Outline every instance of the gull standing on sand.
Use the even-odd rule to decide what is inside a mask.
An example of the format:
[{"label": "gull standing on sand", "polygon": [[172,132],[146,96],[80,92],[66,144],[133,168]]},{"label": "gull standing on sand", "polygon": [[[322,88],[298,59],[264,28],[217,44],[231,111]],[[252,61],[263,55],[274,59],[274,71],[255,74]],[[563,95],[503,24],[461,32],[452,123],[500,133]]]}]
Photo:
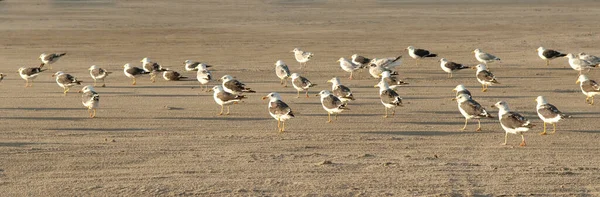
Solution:
[{"label": "gull standing on sand", "polygon": [[475,54],[475,58],[481,63],[485,64],[490,63],[496,61],[500,61],[501,59],[491,54],[483,52],[483,51],[479,49],[476,49],[472,52]]},{"label": "gull standing on sand", "polygon": [[428,57],[437,57],[437,54],[434,54],[427,50],[423,49],[418,49],[412,46],[408,46],[405,50],[409,50],[408,51],[409,56],[416,60],[416,62],[415,66],[419,66],[418,65],[419,60]]},{"label": "gull standing on sand", "polygon": [[300,92],[301,91],[305,91],[306,95],[306,98],[309,98],[308,94],[308,90],[309,88],[317,85],[318,84],[314,84],[306,78],[302,76],[301,77],[298,73],[294,73],[291,75],[292,81],[293,88],[294,87],[297,91],[297,98],[299,98]]},{"label": "gull standing on sand", "polygon": [[285,87],[287,87],[287,80],[291,75],[291,74],[287,65],[282,60],[278,60],[275,64],[275,73],[278,78],[280,78],[280,84],[284,86]]},{"label": "gull standing on sand", "polygon": [[129,63],[128,63],[123,66],[124,69],[124,73],[127,77],[132,79],[132,85],[136,85],[136,77],[144,74],[148,74],[150,73],[140,68],[131,66]]},{"label": "gull standing on sand", "polygon": [[487,66],[484,64],[480,64],[473,68],[475,68],[477,69],[476,74],[477,81],[482,84],[482,92],[486,92],[489,86],[495,84],[500,84],[496,79],[494,75],[488,70],[487,71]]},{"label": "gull standing on sand", "polygon": [[142,62],[142,67],[145,71],[149,73],[151,78],[152,83],[155,83],[155,80],[157,73],[162,72],[167,70],[165,69],[163,69],[161,65],[155,62],[152,62],[148,57],[144,57],[140,62]]},{"label": "gull standing on sand", "polygon": [[198,62],[190,60],[186,60],[185,62],[184,60],[184,65],[185,71],[196,71],[203,67],[204,68],[208,68],[213,66],[209,65],[208,65],[204,63],[200,62]]},{"label": "gull standing on sand", "polygon": [[536,109],[537,109],[537,113],[541,120],[543,120],[543,132],[539,134],[542,135],[546,135],[546,124],[548,123],[552,124],[553,128],[553,130],[552,134],[556,133],[556,123],[562,119],[569,118],[572,116],[563,113],[560,111],[553,105],[547,102],[547,100],[542,96],[538,96],[536,99],[537,104]]},{"label": "gull standing on sand", "polygon": [[456,92],[455,97],[451,100],[456,100],[456,96],[457,97],[462,94],[465,95],[466,95],[467,99],[472,99],[472,97],[470,91],[466,89],[466,87],[462,84],[458,84],[453,90],[453,92]]},{"label": "gull standing on sand", "polygon": [[470,119],[477,119],[478,123],[478,127],[475,131],[481,131],[481,126],[480,119],[483,118],[494,118],[493,116],[486,111],[484,107],[482,107],[479,103],[472,99],[470,95],[466,94],[459,94],[456,98],[458,104],[458,108],[460,112],[465,118],[465,122],[464,126],[461,130],[465,131],[467,126],[469,118]]},{"label": "gull standing on sand", "polygon": [[49,69],[52,70],[52,68],[51,64],[55,63],[61,57],[67,54],[65,53],[53,53],[49,54],[43,53],[39,56],[39,58],[42,62],[40,66],[40,68],[46,65],[49,65]]},{"label": "gull standing on sand", "polygon": [[569,64],[574,70],[579,71],[579,75],[581,75],[583,70],[588,70],[588,71],[593,68],[598,66],[600,63],[600,62],[594,63],[591,62],[586,60],[580,59],[573,54],[570,53],[565,56],[570,60],[568,60]]},{"label": "gull standing on sand", "polygon": [[90,118],[94,118],[96,115],[96,109],[98,108],[99,104],[99,94],[94,90],[93,86],[89,85],[82,87],[82,90],[81,90],[77,92],[82,93],[82,104],[88,109],[88,113]]},{"label": "gull standing on sand", "polygon": [[93,65],[87,70],[89,70],[91,78],[94,80],[94,86],[95,88],[97,84],[97,80],[102,80],[103,85],[100,87],[106,87],[105,83],[105,79],[108,75],[112,73],[107,71],[106,70],[95,65]]},{"label": "gull standing on sand", "polygon": [[491,107],[499,109],[498,115],[500,123],[502,127],[505,131],[505,140],[503,145],[506,145],[508,136],[509,133],[521,135],[522,139],[520,146],[525,146],[526,144],[525,139],[522,133],[529,131],[529,129],[535,126],[526,118],[520,114],[515,112],[510,111],[508,104],[504,101],[500,101],[495,104]]},{"label": "gull standing on sand", "polygon": [[353,72],[361,67],[358,65],[353,63],[347,59],[343,57],[340,57],[337,61],[342,69],[347,72],[349,72],[351,73],[349,77],[350,81],[351,80],[353,79]]},{"label": "gull standing on sand", "polygon": [[353,54],[351,57],[351,62],[356,65],[358,65],[360,69],[366,68],[371,61],[371,59],[363,56],[361,56],[357,54]]},{"label": "gull standing on sand", "polygon": [[471,67],[467,66],[453,62],[446,60],[448,59],[443,58],[439,60],[442,70],[448,73],[448,78],[452,78],[452,76],[453,72],[464,69],[470,68]]},{"label": "gull standing on sand", "polygon": [[207,83],[208,84],[212,79],[212,73],[205,67],[206,66],[201,64],[201,65],[196,68],[198,68],[197,73],[197,80],[200,82],[201,86],[204,85],[204,91],[209,91]]},{"label": "gull standing on sand", "polygon": [[388,108],[392,108],[392,116],[396,115],[395,114],[395,108],[398,106],[402,106],[402,99],[397,92],[393,90],[385,80],[386,79],[382,79],[378,84],[373,87],[379,87],[379,94],[381,102],[384,106],[385,112],[384,118],[388,118]]},{"label": "gull standing on sand", "polygon": [[217,115],[221,115],[223,114],[224,106],[227,106],[227,111],[226,115],[230,115],[230,105],[232,104],[236,104],[241,100],[246,98],[246,96],[237,94],[233,94],[225,91],[221,85],[216,85],[218,86],[214,86],[212,90],[214,91],[213,96],[215,102],[221,106],[221,110],[219,114]]},{"label": "gull standing on sand", "polygon": [[403,85],[407,85],[410,83],[405,82],[402,80],[397,79],[397,75],[393,77],[389,71],[385,71],[381,73],[381,79],[386,81],[389,84],[394,85],[398,85],[398,86]]},{"label": "gull standing on sand", "polygon": [[332,83],[332,91],[331,91],[333,95],[339,98],[342,102],[346,103],[350,101],[351,100],[355,100],[351,91],[349,88],[341,84],[340,80],[338,77],[334,77],[326,82],[331,83]]},{"label": "gull standing on sand", "polygon": [[[600,85],[596,82],[594,80],[590,80],[587,76],[582,74],[581,76],[580,74],[576,83],[579,83],[583,94],[586,95],[586,103],[593,105],[594,103],[594,96],[596,95],[600,95]],[[589,101],[590,99],[591,97],[591,102]]]},{"label": "gull standing on sand", "polygon": [[566,56],[566,54],[560,52],[555,50],[549,49],[545,49],[544,47],[540,47],[537,49],[538,55],[541,59],[546,60],[546,66],[549,66],[549,61],[557,58]]},{"label": "gull standing on sand", "polygon": [[299,62],[301,66],[300,67],[301,69],[306,66],[306,63],[312,58],[314,54],[310,52],[305,52],[298,48],[294,48],[291,52],[295,53],[294,54],[295,59]]},{"label": "gull standing on sand", "polygon": [[331,118],[331,114],[334,114],[336,120],[339,113],[343,112],[345,110],[350,110],[346,107],[347,103],[342,102],[339,98],[333,95],[328,91],[327,90],[323,90],[316,96],[320,96],[321,104],[322,102],[322,107],[327,111],[328,115],[328,119],[327,123],[331,123],[332,122]]},{"label": "gull standing on sand", "polygon": [[175,71],[167,69],[165,70],[167,71],[163,71],[163,75],[162,75],[165,80],[170,81],[178,81],[182,79],[189,78],[184,76],[183,76],[179,73]]},{"label": "gull standing on sand", "polygon": [[395,75],[399,74],[393,70],[402,63],[402,56],[397,56],[399,57],[391,58],[375,58],[371,60],[369,67],[369,72],[371,76],[377,79],[381,78],[382,73],[386,71],[389,71],[391,75]]},{"label": "gull standing on sand", "polygon": [[255,93],[255,91],[250,88],[246,87],[247,86],[243,83],[242,83],[233,77],[229,75],[225,75],[219,79],[222,83],[222,89],[227,92],[234,94],[241,94],[246,92],[249,93]]},{"label": "gull standing on sand", "polygon": [[278,130],[282,134],[285,130],[285,121],[294,117],[294,115],[290,107],[284,102],[283,102],[281,97],[278,93],[274,92],[273,92],[262,98],[263,100],[268,99],[269,99],[268,108],[269,113],[273,118],[277,120],[277,124]]},{"label": "gull standing on sand", "polygon": [[69,74],[65,73],[61,71],[59,71],[52,75],[52,77],[55,77],[56,83],[65,90],[63,91],[64,95],[66,95],[70,89],[72,87],[76,85],[81,85],[81,83],[82,81],[77,80],[77,78]]},{"label": "gull standing on sand", "polygon": [[[18,69],[18,72],[21,78],[25,80],[26,80],[25,88],[26,87],[32,87],[35,78],[42,72],[46,70],[47,69],[43,69],[40,67],[30,67],[28,68],[22,67]],[[31,84],[29,84],[29,81],[31,81]]]}]

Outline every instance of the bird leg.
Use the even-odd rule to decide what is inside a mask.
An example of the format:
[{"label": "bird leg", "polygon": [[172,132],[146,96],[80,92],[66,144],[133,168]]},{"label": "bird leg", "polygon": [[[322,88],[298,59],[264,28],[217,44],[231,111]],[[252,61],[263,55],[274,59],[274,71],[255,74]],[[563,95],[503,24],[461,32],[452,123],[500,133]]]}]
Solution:
[{"label": "bird leg", "polygon": [[230,106],[227,107],[227,111],[226,115],[229,115],[230,113]]},{"label": "bird leg", "polygon": [[279,130],[281,128],[280,123],[280,119],[277,119],[277,126]]},{"label": "bird leg", "polygon": [[478,120],[478,129],[477,127],[476,131],[481,131],[482,130],[481,127],[480,119],[476,119]]},{"label": "bird leg", "polygon": [[100,87],[106,87],[105,83],[105,79],[102,79],[103,85]]},{"label": "bird leg", "polygon": [[300,91],[298,89],[297,93],[297,97],[295,98],[299,98]]},{"label": "bird leg", "polygon": [[594,98],[595,97],[591,96],[591,101],[590,105],[594,105]]},{"label": "bird leg", "polygon": [[327,123],[331,123],[332,122],[331,119],[331,115],[328,111],[328,119]]},{"label": "bird leg", "polygon": [[395,105],[393,109],[392,107],[392,116],[396,115],[395,114]]},{"label": "bird leg", "polygon": [[285,130],[285,122],[282,122],[282,126],[281,130],[282,134]]},{"label": "bird leg", "polygon": [[284,84],[283,79],[280,79],[280,85],[283,85]]},{"label": "bird leg", "polygon": [[223,113],[224,107],[225,106],[221,105],[221,110],[219,114],[217,115],[222,115]]},{"label": "bird leg", "polygon": [[94,85],[92,86],[96,87],[97,86],[97,82],[96,81],[98,80],[94,79]]},{"label": "bird leg", "polygon": [[65,87],[63,93],[66,97],[67,91],[68,93],[68,88]]},{"label": "bird leg", "polygon": [[353,78],[353,71],[351,71],[351,73],[349,77],[349,80],[352,80]]},{"label": "bird leg", "polygon": [[466,118],[465,117],[465,122],[464,127],[460,130],[464,131],[466,128],[468,123],[468,119]]},{"label": "bird leg", "polygon": [[335,120],[338,120],[338,114],[336,112],[335,116]]},{"label": "bird leg", "polygon": [[525,139],[523,134],[521,132],[522,141],[520,145],[521,146],[526,146],[526,144]]},{"label": "bird leg", "polygon": [[549,60],[546,60],[546,66],[549,66]]},{"label": "bird leg", "polygon": [[136,78],[133,78],[133,80],[132,85],[136,85]]},{"label": "bird leg", "polygon": [[388,108],[386,107],[384,107],[385,111],[385,115],[382,117],[387,118],[388,116]]},{"label": "bird leg", "polygon": [[552,133],[553,135],[556,131],[556,124],[558,123],[552,123],[553,127],[553,131]]},{"label": "bird leg", "polygon": [[282,80],[284,81],[284,87],[287,87],[287,79]]},{"label": "bird leg", "polygon": [[505,136],[505,140],[503,144],[503,145],[507,145],[507,140],[508,134],[506,131]]},{"label": "bird leg", "polygon": [[308,91],[308,89],[306,89],[305,92],[306,98],[309,98]]},{"label": "bird leg", "polygon": [[26,83],[25,86],[26,88],[29,87],[29,80],[26,79]]},{"label": "bird leg", "polygon": [[96,109],[93,109],[93,114],[92,118],[94,118],[96,115]]},{"label": "bird leg", "polygon": [[92,113],[90,108],[88,108],[87,111],[89,115],[90,118],[92,118]]},{"label": "bird leg", "polygon": [[544,122],[543,125],[543,132],[539,134],[542,135],[546,135],[547,134],[546,131],[546,122]]},{"label": "bird leg", "polygon": [[415,66],[418,66],[419,60],[420,59],[416,59],[416,63]]},{"label": "bird leg", "polygon": [[156,73],[155,75],[152,71],[152,73],[150,73],[150,76],[152,83],[156,83],[155,82]]}]

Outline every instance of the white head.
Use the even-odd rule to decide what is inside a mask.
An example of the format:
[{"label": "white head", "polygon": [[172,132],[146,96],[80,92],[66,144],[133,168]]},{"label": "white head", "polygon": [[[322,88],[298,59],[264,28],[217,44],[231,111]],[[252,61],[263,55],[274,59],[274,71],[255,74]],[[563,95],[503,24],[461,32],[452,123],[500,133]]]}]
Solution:
[{"label": "white head", "polygon": [[585,75],[582,74],[581,76],[580,74],[576,82],[577,83],[582,83],[589,80],[589,78]]},{"label": "white head", "polygon": [[579,57],[586,56],[588,55],[584,52],[582,52],[578,54]]},{"label": "white head", "polygon": [[270,93],[261,99],[264,99],[262,100],[269,99],[270,103],[271,102],[279,100],[282,100],[281,95],[280,97],[279,93],[275,92],[272,92]]},{"label": "white head", "polygon": [[94,91],[95,93],[95,90],[92,85],[88,85],[86,86],[85,86],[82,88],[80,92],[85,93]]},{"label": "white head", "polygon": [[123,65],[123,68],[127,69],[132,67],[131,66],[129,63],[127,63]]},{"label": "white head", "polygon": [[484,64],[479,64],[475,67],[477,70],[478,71],[487,70],[487,66]]},{"label": "white head", "polygon": [[206,70],[207,70],[207,67],[208,65],[204,63],[200,63],[198,67],[197,67],[199,71]]},{"label": "white head", "polygon": [[570,53],[565,56],[570,59],[575,59],[576,57],[574,54]]},{"label": "white head", "polygon": [[318,93],[318,95],[322,98],[326,97],[332,94],[331,93],[331,92],[327,90],[323,90]]},{"label": "white head", "polygon": [[541,105],[546,104],[548,103],[545,97],[543,96],[539,96],[536,98],[537,104],[537,105]]},{"label": "white head", "polygon": [[359,54],[354,54],[350,57],[353,59],[355,59],[358,55]]},{"label": "white head", "polygon": [[389,89],[389,84],[383,79],[385,78],[382,78],[379,83],[374,86],[374,87],[378,87],[380,88],[380,92],[381,91]]},{"label": "white head", "polygon": [[98,66],[94,65],[90,66],[91,67],[87,70],[93,70],[99,68]]},{"label": "white head", "polygon": [[24,67],[20,67],[18,70],[19,74],[20,73],[27,68]]},{"label": "white head", "polygon": [[470,99],[470,97],[466,94],[460,94],[457,96],[456,97],[457,102],[464,102]]},{"label": "white head", "polygon": [[496,108],[497,108],[501,111],[499,112],[505,111],[503,112],[509,111],[509,108],[507,102],[503,101],[500,101],[498,102],[491,107]]},{"label": "white head", "polygon": [[151,61],[150,60],[148,57],[144,57],[140,62],[144,63],[145,64]]},{"label": "white head", "polygon": [[278,60],[275,64],[275,66],[281,66],[286,65],[282,60]]},{"label": "white head", "polygon": [[547,49],[543,48],[545,47],[539,46],[541,47],[537,48],[537,49],[538,52],[542,52]]},{"label": "white head", "polygon": [[51,76],[53,77],[58,76],[64,74],[64,72],[63,71],[60,71],[56,72],[56,73]]},{"label": "white head", "polygon": [[416,49],[412,46],[408,46],[406,49],[410,51],[412,51]]},{"label": "white head", "polygon": [[223,91],[223,87],[221,85],[217,85],[212,88],[212,89],[215,93],[222,92]]},{"label": "white head", "polygon": [[185,65],[189,65],[194,63],[194,61],[190,60],[185,60],[184,63]]},{"label": "white head", "polygon": [[333,78],[327,81],[327,82],[331,83],[335,86],[339,85],[341,83],[339,78],[337,77],[333,77]]},{"label": "white head", "polygon": [[387,71],[382,72],[381,77],[383,78],[381,79],[386,78],[387,78],[391,77],[391,73],[390,72],[386,70]]},{"label": "white head", "polygon": [[225,82],[235,79],[231,76],[229,75],[225,75],[221,77],[220,80],[224,82]]},{"label": "white head", "polygon": [[291,52],[298,53],[296,52],[301,52],[299,48],[294,48]]},{"label": "white head", "polygon": [[292,79],[296,79],[297,78],[301,76],[297,73],[292,73],[291,76]]},{"label": "white head", "polygon": [[442,58],[438,61],[442,63],[446,63],[449,61],[447,59],[443,58]]},{"label": "white head", "polygon": [[343,57],[341,57],[336,61],[339,62],[343,62],[347,60]]},{"label": "white head", "polygon": [[457,92],[461,91],[466,90],[466,87],[462,84],[460,84],[458,85],[452,90]]},{"label": "white head", "polygon": [[478,49],[476,49],[472,52],[477,53],[481,53],[482,51],[481,50],[477,48]]},{"label": "white head", "polygon": [[42,53],[39,57],[41,59],[42,59],[46,56],[48,55],[46,53]]}]

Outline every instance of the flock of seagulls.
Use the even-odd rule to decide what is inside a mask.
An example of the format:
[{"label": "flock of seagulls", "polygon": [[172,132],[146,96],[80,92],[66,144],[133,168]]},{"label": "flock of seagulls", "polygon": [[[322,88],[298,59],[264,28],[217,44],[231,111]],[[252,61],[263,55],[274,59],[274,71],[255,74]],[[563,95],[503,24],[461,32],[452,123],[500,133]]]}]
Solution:
[{"label": "flock of seagulls", "polygon": [[[374,87],[379,88],[379,96],[384,109],[384,118],[388,118],[389,114],[394,115],[398,106],[403,106],[403,100],[398,91],[399,87],[409,84],[399,78],[396,68],[402,64],[402,56],[381,58],[368,58],[354,53],[350,58],[341,57],[337,60],[342,70],[350,73],[348,80],[354,79],[354,72],[364,69],[368,69],[369,75],[379,81]],[[214,67],[206,63],[187,60],[183,64],[185,71],[196,72],[196,77],[203,91],[212,91],[214,100],[221,108],[219,115],[223,115],[225,106],[227,109],[226,115],[230,114],[230,106],[238,103],[247,98],[246,93],[255,93],[255,91],[231,75],[225,75],[218,79],[221,83],[211,88],[207,87],[214,78],[209,68]],[[577,82],[586,98],[586,103],[594,105],[594,96],[600,94],[600,86],[581,72],[600,66],[600,58],[583,53],[577,55],[562,53],[558,51],[539,47],[537,51],[540,58],[546,61],[547,66],[552,60],[562,57],[566,57],[570,66],[579,73]],[[441,69],[448,74],[448,78],[452,77],[454,72],[468,68],[477,69],[475,76],[476,80],[482,85],[482,92],[487,92],[490,85],[500,84],[493,73],[488,70],[487,65],[494,62],[501,62],[501,58],[476,48],[473,52],[475,58],[480,64],[474,66],[457,63],[444,58],[439,59]],[[350,110],[348,106],[355,98],[350,88],[343,85],[339,77],[334,77],[326,82],[331,83],[331,90],[321,90],[317,95],[320,99],[323,108],[328,114],[328,123],[338,119],[338,115],[346,110]],[[152,83],[156,83],[156,77],[161,77],[168,81],[176,81],[187,78],[176,71],[165,68],[146,57],[141,60],[141,67],[136,67],[128,63],[123,65],[123,74],[132,80],[132,85],[136,85],[138,77],[149,75]],[[479,122],[476,131],[481,131],[481,118],[496,118],[473,98],[470,91],[466,89],[464,85],[459,84],[452,90],[457,93],[453,99],[457,102],[459,111],[465,119],[465,123],[461,130],[466,130],[469,120],[475,119]],[[523,133],[535,126],[529,120],[519,113],[511,111],[506,101],[499,101],[490,107],[498,109],[498,119],[506,134],[504,144],[506,144],[509,133],[521,135],[522,139],[521,146],[526,145]],[[88,109],[90,119],[96,117],[96,110],[99,106],[99,95],[94,88],[98,86],[98,81],[102,82],[101,87],[106,87],[105,79],[113,73],[93,64],[88,70],[94,81],[93,85],[86,85],[79,91],[82,95],[82,105]],[[286,88],[289,78],[293,87],[297,92],[297,98],[303,90],[305,96],[309,98],[309,90],[317,85],[298,73],[291,73],[288,65],[279,59],[275,64],[275,74],[280,80],[280,84]],[[272,92],[262,98],[268,101],[268,113],[277,120],[278,132],[285,132],[285,122],[295,117],[291,108],[282,99],[281,95],[276,92]],[[18,73],[25,81],[25,87],[32,87],[35,79],[43,72],[48,69],[67,53],[55,53],[47,54],[43,53],[38,57],[42,62],[40,66],[28,68],[24,67],[18,68]],[[546,124],[552,124],[554,134],[557,122],[570,116],[559,111],[557,107],[547,102],[546,97],[540,96],[536,98],[538,116],[544,121],[544,129],[542,135],[546,134]],[[74,75],[59,71],[52,75],[59,86],[63,88],[63,95],[67,94],[71,88],[82,83]],[[410,46],[405,49],[411,58],[415,59],[415,66],[422,60],[439,56],[427,50]],[[307,63],[314,57],[313,53],[294,48],[292,52],[301,69],[305,69]],[[4,78],[4,74],[0,73],[0,81]]]}]

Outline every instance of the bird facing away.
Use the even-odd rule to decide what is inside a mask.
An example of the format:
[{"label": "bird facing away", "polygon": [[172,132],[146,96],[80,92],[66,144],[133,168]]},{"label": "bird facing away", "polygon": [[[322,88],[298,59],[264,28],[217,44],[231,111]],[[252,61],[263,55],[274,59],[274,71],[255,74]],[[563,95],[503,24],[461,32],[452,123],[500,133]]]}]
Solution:
[{"label": "bird facing away", "polygon": [[[207,83],[208,84],[212,79],[212,73],[205,67],[199,66],[197,72],[197,80],[200,82],[201,86],[204,85],[204,91],[209,91]],[[202,89],[201,90],[202,92]]]},{"label": "bird facing away", "polygon": [[167,71],[163,71],[163,78],[167,81],[178,81],[182,79],[189,78],[184,76],[183,76],[179,73],[175,71],[167,69],[165,70]]},{"label": "bird facing away", "polygon": [[462,84],[458,84],[452,91],[456,93],[454,98],[451,100],[456,100],[457,97],[462,94],[466,96],[468,100],[472,98],[470,91]]},{"label": "bird facing away", "polygon": [[214,91],[213,96],[214,99],[217,104],[221,106],[221,110],[219,114],[217,115],[221,115],[223,114],[224,106],[227,106],[227,111],[226,115],[230,115],[230,105],[235,104],[236,104],[241,100],[246,98],[246,96],[242,95],[235,94],[224,91],[223,87],[220,85],[216,85],[218,86],[214,86],[212,90]]},{"label": "bird facing away", "polygon": [[486,111],[484,107],[483,107],[477,102],[470,97],[470,95],[464,94],[459,94],[456,98],[458,104],[458,108],[460,112],[465,118],[465,122],[464,126],[461,130],[465,131],[467,126],[469,118],[470,119],[477,119],[478,123],[478,127],[475,131],[481,131],[481,127],[480,120],[482,118],[494,118],[493,116]]},{"label": "bird facing away", "polygon": [[322,107],[327,111],[328,115],[328,119],[327,123],[331,123],[332,122],[331,118],[331,114],[335,115],[335,120],[337,120],[337,115],[345,110],[349,110],[350,109],[346,107],[347,104],[343,102],[337,97],[333,95],[328,91],[327,90],[323,90],[316,95],[319,96],[322,104]]},{"label": "bird facing away", "polygon": [[297,98],[299,98],[300,92],[301,91],[305,91],[306,98],[309,98],[308,93],[309,88],[317,85],[318,84],[314,84],[306,78],[302,76],[301,76],[297,73],[293,73],[291,76],[292,80],[292,84],[293,86],[297,91]]},{"label": "bird facing away", "polygon": [[443,58],[439,60],[442,70],[448,73],[448,78],[452,78],[452,76],[453,72],[464,69],[470,68],[471,67],[467,66],[453,62],[446,60],[448,59]]},{"label": "bird facing away", "polygon": [[500,84],[492,73],[488,70],[487,71],[487,66],[484,64],[480,64],[473,68],[475,68],[477,69],[476,74],[476,78],[478,82],[482,84],[482,92],[486,92],[489,86],[495,84]]},{"label": "bird facing away", "polygon": [[347,87],[341,84],[340,80],[338,77],[334,77],[326,82],[331,83],[332,83],[332,91],[331,91],[333,95],[339,98],[342,102],[346,103],[350,101],[351,100],[355,100],[355,99],[350,89]]},{"label": "bird facing away", "polygon": [[[46,70],[47,69],[43,69],[40,67],[30,67],[28,68],[22,67],[18,69],[19,74],[22,79],[26,80],[25,88],[26,87],[32,87],[34,82],[34,79],[42,72]],[[31,81],[31,84],[28,83]]]},{"label": "bird facing away", "polygon": [[105,83],[105,79],[108,75],[112,73],[113,72],[109,72],[104,69],[99,67],[100,66],[92,65],[89,69],[90,75],[94,81],[94,86],[95,88],[97,84],[97,80],[102,80],[103,85],[100,87],[106,87]]},{"label": "bird facing away", "polygon": [[81,84],[82,81],[77,80],[77,78],[69,74],[65,73],[61,71],[59,71],[52,75],[52,77],[55,77],[56,82],[59,86],[63,88],[64,92],[63,90],[64,95],[66,95],[72,86],[78,85],[82,85]]},{"label": "bird facing away", "polygon": [[358,65],[353,63],[349,60],[343,57],[341,57],[336,61],[340,63],[340,66],[344,71],[349,72],[351,73],[349,77],[350,80],[354,79],[353,78],[353,72],[361,67]]},{"label": "bird facing away", "polygon": [[167,70],[163,68],[162,67],[159,63],[153,62],[147,57],[145,57],[139,62],[142,62],[142,68],[147,72],[148,72],[151,78],[152,83],[155,83],[156,79],[155,80],[157,73],[159,73]]},{"label": "bird facing away", "polygon": [[419,60],[428,57],[437,57],[437,54],[434,54],[427,50],[423,49],[419,49],[412,46],[408,46],[405,50],[409,50],[408,51],[409,56],[416,60],[416,62],[415,66],[419,66],[418,65]]},{"label": "bird facing away", "polygon": [[269,113],[273,118],[277,120],[277,124],[278,130],[282,134],[285,130],[285,121],[290,119],[294,117],[294,115],[290,107],[284,102],[283,102],[281,97],[278,93],[274,92],[272,92],[266,96],[262,98],[264,100],[269,99],[268,108]]},{"label": "bird facing away", "polygon": [[255,91],[250,88],[246,87],[247,86],[243,83],[242,83],[233,77],[229,75],[225,75],[219,79],[222,83],[222,87],[224,91],[234,94],[251,93],[255,93]]},{"label": "bird facing away", "polygon": [[490,63],[496,61],[501,61],[501,59],[491,54],[483,52],[483,51],[479,49],[475,49],[473,52],[475,55],[475,57],[480,63],[485,64]]},{"label": "bird facing away", "polygon": [[529,131],[529,129],[535,126],[526,118],[520,114],[515,112],[510,111],[508,104],[504,101],[500,101],[495,104],[491,107],[499,109],[498,116],[502,127],[505,131],[505,140],[503,145],[507,145],[507,138],[509,133],[521,135],[522,139],[520,146],[525,146],[526,144],[525,139],[522,133]]},{"label": "bird facing away", "polygon": [[88,109],[88,113],[90,118],[94,118],[96,115],[96,110],[99,106],[99,94],[94,90],[93,86],[89,85],[86,85],[88,86],[84,86],[80,91],[77,92],[82,93],[82,104]]},{"label": "bird facing away", "polygon": [[388,118],[388,109],[391,108],[392,110],[392,116],[396,115],[395,114],[395,108],[398,106],[402,106],[402,99],[397,92],[393,90],[385,80],[386,79],[381,79],[381,80],[378,84],[373,87],[379,87],[379,93],[381,102],[384,106],[385,112],[384,118]]},{"label": "bird facing away", "polygon": [[209,65],[208,65],[204,63],[190,60],[185,60],[183,64],[184,64],[185,71],[196,71],[203,67],[204,68],[208,68],[213,66]]},{"label": "bird facing away", "polygon": [[588,70],[588,71],[593,68],[598,66],[600,63],[600,62],[594,63],[591,62],[586,60],[581,59],[577,57],[573,54],[570,53],[565,56],[570,60],[568,60],[569,64],[574,70],[579,71],[579,75],[581,75],[583,70]]},{"label": "bird facing away", "polygon": [[549,66],[549,61],[557,58],[566,56],[566,54],[560,52],[555,50],[549,49],[545,49],[544,47],[540,47],[537,49],[538,55],[541,59],[546,60],[546,66]]},{"label": "bird facing away", "polygon": [[280,84],[284,86],[285,87],[287,87],[287,80],[291,75],[287,64],[285,64],[282,60],[278,60],[275,64],[275,72],[276,76],[280,79]]},{"label": "bird facing away", "polygon": [[593,105],[594,103],[594,96],[600,94],[600,85],[596,82],[594,80],[590,80],[586,75],[579,75],[578,80],[575,82],[579,84],[583,94],[586,95],[586,100],[585,100],[589,105]]},{"label": "bird facing away", "polygon": [[561,120],[566,118],[570,118],[571,116],[563,113],[560,111],[553,105],[547,102],[546,98],[543,96],[538,96],[536,99],[537,104],[536,109],[537,109],[537,113],[541,120],[543,120],[543,126],[544,130],[543,131],[540,135],[546,135],[546,124],[548,123],[552,124],[553,128],[553,130],[552,134],[556,133],[556,126],[557,122]]},{"label": "bird facing away", "polygon": [[129,63],[128,63],[123,66],[125,76],[132,79],[132,85],[136,85],[136,79],[137,77],[145,74],[149,74],[150,73],[140,68],[131,66]]},{"label": "bird facing away", "polygon": [[42,62],[40,66],[40,68],[41,68],[46,65],[49,65],[49,69],[52,70],[52,68],[51,64],[52,64],[59,60],[62,56],[66,55],[66,53],[53,53],[49,54],[43,53],[39,56],[39,58]]},{"label": "bird facing away", "polygon": [[295,53],[294,54],[295,59],[300,63],[300,67],[301,69],[305,67],[307,62],[312,58],[314,54],[310,52],[305,52],[298,48],[294,48],[291,52]]}]

